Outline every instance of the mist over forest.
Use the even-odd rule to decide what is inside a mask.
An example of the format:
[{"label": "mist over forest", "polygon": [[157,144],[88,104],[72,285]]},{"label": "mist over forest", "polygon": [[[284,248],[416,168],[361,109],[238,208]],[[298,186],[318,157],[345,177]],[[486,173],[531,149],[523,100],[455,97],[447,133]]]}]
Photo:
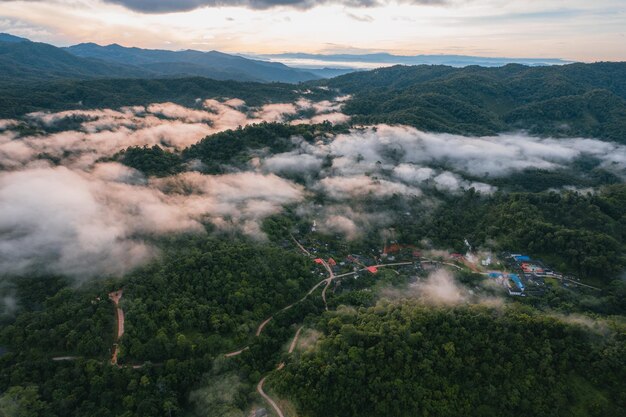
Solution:
[{"label": "mist over forest", "polygon": [[[626,344],[626,67],[623,62],[542,66],[511,64],[493,67],[429,65],[393,66],[322,79],[285,66],[221,54],[80,44],[66,49],[4,35],[0,40],[0,120],[0,416],[338,416],[625,416],[624,358]],[[37,66],[29,62],[45,52]]]}]

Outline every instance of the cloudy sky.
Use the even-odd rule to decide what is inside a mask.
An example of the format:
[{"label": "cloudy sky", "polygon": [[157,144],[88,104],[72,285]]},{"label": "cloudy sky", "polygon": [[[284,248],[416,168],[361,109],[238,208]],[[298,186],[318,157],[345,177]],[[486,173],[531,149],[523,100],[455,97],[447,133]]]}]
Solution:
[{"label": "cloudy sky", "polygon": [[519,57],[552,57],[584,61],[611,60],[626,60],[626,0],[321,0],[69,0],[15,1],[0,0],[0,30],[42,41],[63,45],[93,41],[101,44],[118,43],[122,45],[169,49],[194,49],[244,53],[308,52],[332,53],[385,51],[404,54],[433,53]]}]

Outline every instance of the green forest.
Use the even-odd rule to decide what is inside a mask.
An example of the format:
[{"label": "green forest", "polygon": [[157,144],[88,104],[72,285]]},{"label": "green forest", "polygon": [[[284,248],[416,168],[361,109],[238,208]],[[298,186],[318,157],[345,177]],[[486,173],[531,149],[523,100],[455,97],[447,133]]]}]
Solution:
[{"label": "green forest", "polygon": [[386,123],[411,125],[423,130],[471,135],[489,135],[512,130],[524,129],[536,134],[555,136],[583,136],[604,138],[624,143],[626,127],[626,83],[623,75],[626,67],[625,63],[597,63],[593,64],[573,64],[561,66],[534,67],[512,64],[497,68],[488,68],[472,66],[461,69],[443,66],[400,66],[344,75],[321,83],[355,96],[347,104],[344,110],[356,124]]},{"label": "green forest", "polygon": [[482,244],[493,238],[497,241],[499,249],[524,252],[545,260],[562,270],[571,272],[584,277],[607,281],[613,279],[626,265],[624,254],[626,238],[626,188],[623,184],[604,187],[596,194],[584,194],[573,192],[558,193],[554,192],[530,193],[498,193],[492,196],[483,196],[471,189],[461,196],[440,195],[444,202],[437,209],[414,222],[404,222],[402,239],[408,242],[414,242],[425,236],[432,240],[436,246],[463,250],[463,239],[467,238],[476,244]]},{"label": "green forest", "polygon": [[626,376],[622,363],[626,344],[624,329],[604,340],[581,329],[535,313],[527,309],[490,310],[479,306],[453,309],[435,308],[406,303],[385,305],[323,315],[315,327],[323,333],[314,350],[304,352],[280,373],[276,372],[271,381],[276,390],[296,403],[303,416],[442,416],[560,416],[624,416],[626,411],[618,405],[624,403],[623,381]]},{"label": "green forest", "polygon": [[[184,235],[160,242],[164,254],[162,258],[122,279],[110,279],[74,288],[58,277],[16,278],[15,283],[27,297],[16,321],[4,316],[0,342],[9,352],[0,356],[0,391],[8,390],[0,400],[0,412],[5,413],[12,402],[16,402],[24,416],[129,416],[182,415],[182,410],[189,407],[188,394],[212,368],[215,359],[248,343],[260,322],[301,297],[317,280],[311,272],[308,260],[295,252],[256,243],[235,236],[219,237]],[[312,311],[318,311],[314,304],[304,303],[275,318],[262,337],[254,342],[242,365],[253,381],[277,353],[283,339],[290,336],[281,327],[283,321],[289,323]],[[127,321],[118,367],[109,365],[115,319],[107,293],[120,287],[125,291],[121,301]],[[68,358],[54,361],[54,357]]]},{"label": "green forest", "polygon": [[[520,247],[575,270],[588,269],[597,277],[604,277],[602,292],[581,292],[553,286],[543,297],[528,297],[495,309],[478,305],[446,308],[427,307],[415,302],[380,302],[376,292],[391,287],[406,288],[408,277],[389,272],[378,277],[365,277],[328,294],[330,311],[326,312],[317,293],[286,311],[280,310],[303,297],[320,279],[323,271],[297,250],[284,231],[297,229],[298,220],[291,211],[267,219],[264,227],[272,241],[261,244],[235,234],[181,235],[157,241],[163,256],[125,277],[106,279],[78,286],[61,277],[40,276],[12,280],[21,302],[17,319],[4,315],[0,343],[7,351],[0,358],[0,411],[18,409],[27,416],[108,416],[205,415],[208,406],[219,416],[244,416],[249,404],[258,402],[253,386],[281,360],[287,363],[286,369],[270,373],[269,389],[292,402],[302,416],[403,415],[453,416],[458,415],[625,415],[622,384],[625,328],[621,316],[626,313],[626,284],[610,279],[623,269],[624,186],[612,186],[595,195],[544,193],[517,193],[487,197],[473,191],[444,200],[432,217],[412,223],[404,220],[402,242],[412,242],[420,235],[443,247],[456,246],[465,235],[476,241],[496,235],[501,245]],[[120,287],[125,291],[120,303],[126,314],[126,331],[120,343],[119,367],[109,365],[115,320],[107,293]],[[284,348],[300,324],[323,334],[313,349],[285,356]],[[600,323],[594,330],[550,317],[554,314],[583,314]],[[484,278],[460,275],[460,282],[476,285]],[[273,315],[260,337],[253,336],[258,325]],[[232,360],[222,356],[245,346],[249,348]],[[374,244],[363,241],[351,245],[354,250]],[[545,229],[556,235],[544,244]]]},{"label": "green forest", "polygon": [[[38,184],[48,184],[40,178],[61,173],[84,189],[90,212],[102,217],[110,241],[140,243],[150,255],[137,268],[93,277],[22,269],[30,272],[0,273],[0,417],[249,417],[256,409],[277,417],[260,388],[286,410],[285,417],[626,416],[626,186],[619,158],[601,158],[567,147],[574,157],[493,175],[455,165],[455,161],[402,158],[404,149],[367,147],[368,135],[376,135],[362,124],[404,124],[432,132],[490,136],[520,129],[541,136],[587,136],[626,144],[626,76],[624,64],[599,63],[527,68],[514,64],[499,68],[441,66],[393,67],[295,85],[216,81],[205,78],[58,80],[30,85],[0,83],[0,118],[22,118],[16,127],[2,127],[5,143],[20,145],[26,136],[36,151],[26,165],[3,165],[0,180],[14,173],[33,169]],[[66,131],[75,135],[57,135],[62,150],[65,142],[87,138],[84,116],[69,117],[47,126],[23,116],[28,112],[117,107],[169,101],[200,109],[198,98],[243,98],[250,107],[307,98],[314,102],[351,94],[341,111],[351,116],[350,123],[291,124],[291,117],[312,117],[312,114],[291,113],[282,123],[259,123],[206,136],[184,150],[159,141],[125,143],[102,155],[91,149],[53,155],[37,141]],[[514,295],[512,289],[490,277],[491,268],[513,274],[512,253],[526,254],[559,273],[541,278],[541,292]],[[459,293],[459,300],[446,306],[424,299],[419,291],[442,270],[449,279],[444,289]],[[46,235],[46,227],[37,229],[39,221],[15,228],[9,221],[0,225],[0,237],[21,243],[34,235]],[[256,197],[240,198],[238,184],[219,188],[221,174],[243,177],[256,196],[257,181],[264,183]],[[339,135],[359,137],[365,142],[354,154],[328,151]],[[499,258],[498,264],[472,269],[462,256],[475,250]],[[433,174],[420,183],[393,176],[398,164]],[[207,186],[215,189],[192,191],[184,176],[215,175]],[[133,200],[132,207],[115,210],[126,201],[120,194],[139,190],[136,201],[146,196],[149,208]],[[164,227],[173,211],[197,230]],[[251,200],[250,215],[256,229],[248,235],[238,224]],[[434,179],[443,172],[461,185],[438,188]],[[124,229],[124,221],[145,215],[150,225]],[[294,187],[284,200],[262,188]],[[280,154],[279,161],[293,170],[268,169],[267,161]],[[166,178],[178,176],[182,191],[174,196]],[[72,226],[79,211],[65,210],[65,201],[58,202]],[[184,214],[187,190],[198,207]],[[118,339],[119,313],[124,312],[124,334]],[[88,252],[92,228],[81,236]],[[109,132],[137,132],[127,126]],[[120,294],[119,311],[110,296]],[[21,199],[21,184],[13,188]]]},{"label": "green forest", "polygon": [[[294,90],[294,86],[289,84],[222,81],[199,77],[192,78],[128,79],[67,80],[23,83],[0,83],[0,118],[12,118],[36,111],[56,111],[80,108],[88,109],[103,108],[118,108],[122,106],[145,105],[157,102],[172,102],[192,107],[196,105],[196,99],[203,99],[215,97],[240,98],[252,107],[269,102],[292,102],[300,98],[300,93]],[[327,99],[333,95],[327,91],[317,89],[311,97],[315,99]]]},{"label": "green forest", "polygon": [[422,130],[470,135],[494,135],[505,131],[526,130],[534,134],[562,137],[578,136],[603,138],[625,143],[626,98],[625,63],[605,63],[583,64],[579,63],[559,66],[534,67],[512,64],[496,68],[472,67],[459,68],[437,65],[402,66],[352,73],[327,80],[303,82],[295,89],[291,84],[218,81],[205,78],[63,80],[44,83],[0,83],[0,117],[13,118],[38,110],[56,111],[79,108],[117,108],[121,106],[144,105],[156,102],[169,101],[192,107],[198,98],[223,97],[238,97],[253,106],[273,102],[293,102],[306,90],[308,99],[317,100],[329,99],[339,94],[352,94],[343,111],[351,116],[353,125],[382,123],[410,125]]}]

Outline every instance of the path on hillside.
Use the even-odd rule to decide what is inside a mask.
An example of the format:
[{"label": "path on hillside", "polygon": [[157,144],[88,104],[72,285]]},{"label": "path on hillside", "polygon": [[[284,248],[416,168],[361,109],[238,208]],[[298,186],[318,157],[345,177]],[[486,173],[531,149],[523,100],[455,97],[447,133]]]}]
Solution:
[{"label": "path on hillside", "polygon": [[335,277],[334,273],[326,261],[322,259],[322,263],[328,272],[329,276],[326,280],[326,284],[323,290],[322,291],[322,298],[325,306],[325,310],[328,311],[328,308],[326,298],[326,292]]},{"label": "path on hillside", "polygon": [[240,350],[225,354],[224,356],[227,357],[233,357],[238,355],[249,349],[249,346],[247,346],[241,349]]},{"label": "path on hillside", "polygon": [[[325,308],[328,312],[328,307],[326,297],[326,292],[330,286],[333,280],[343,277],[354,275],[360,272],[366,271],[370,268],[362,264],[363,268],[355,271],[338,275],[335,275],[329,264],[324,260],[320,258],[321,263],[328,273],[328,277],[317,283],[299,300],[285,307],[278,312],[290,309],[296,304],[303,301],[322,285],[325,284],[322,294],[322,298],[324,302]],[[267,375],[258,382],[257,391],[262,397],[275,411],[279,417],[284,417],[284,414],[273,399],[264,392],[263,388]],[[288,350],[288,354],[292,354],[296,347],[298,339],[304,326],[301,326],[296,332]],[[394,266],[399,266],[412,265],[414,262],[397,262],[399,263],[380,264],[372,266],[375,268],[382,268]],[[261,323],[258,327],[255,333],[255,337],[259,337],[265,327],[272,319],[273,315]],[[249,345],[236,351],[226,353],[224,357],[232,357],[237,356],[249,349]],[[292,234],[291,237],[300,250],[309,257],[313,257],[297,240]],[[276,370],[282,370],[285,365],[284,361],[277,365]]]},{"label": "path on hillside", "polygon": [[300,243],[293,235],[294,234],[290,234],[290,235],[292,239],[296,244],[307,256],[312,257],[313,257],[311,253],[301,244]]},{"label": "path on hillside", "polygon": [[123,336],[124,332],[124,313],[122,309],[119,305],[119,302],[122,297],[123,293],[122,289],[109,293],[109,297],[114,304],[116,312],[117,334],[116,332],[115,342],[113,345],[113,349],[112,353],[111,362],[112,365],[117,365],[118,356],[119,350],[119,339]]},{"label": "path on hillside", "polygon": [[[279,417],[285,417],[282,411],[274,401],[263,391],[263,387],[265,380],[267,376],[261,379],[257,386],[257,390],[262,397],[269,403],[276,412]],[[288,354],[292,354],[295,349],[299,337],[302,330],[304,326],[301,326],[296,332],[288,350]],[[277,366],[276,370],[279,371],[285,367],[285,363],[281,361]]]},{"label": "path on hillside", "polygon": [[302,330],[304,326],[301,326],[297,331],[291,344],[289,348],[288,353],[291,354],[294,350],[297,344],[298,339]]},{"label": "path on hillside", "polygon": [[279,417],[284,417],[283,413],[276,403],[264,392],[263,387],[266,377],[263,377],[259,382],[257,386],[257,391],[271,406]]}]

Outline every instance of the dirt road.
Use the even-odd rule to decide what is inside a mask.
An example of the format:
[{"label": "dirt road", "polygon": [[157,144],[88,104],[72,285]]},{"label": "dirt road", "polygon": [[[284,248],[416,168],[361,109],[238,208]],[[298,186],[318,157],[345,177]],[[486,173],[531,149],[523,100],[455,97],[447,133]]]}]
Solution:
[{"label": "dirt road", "polygon": [[266,377],[263,377],[259,382],[257,386],[257,391],[272,407],[275,411],[278,416],[280,417],[284,417],[284,415],[276,403],[264,392],[263,387]]},{"label": "dirt road", "polygon": [[301,251],[303,251],[307,256],[312,257],[311,253],[302,246],[293,235],[290,235],[293,241],[294,241]]},{"label": "dirt road", "polygon": [[322,259],[322,263],[328,272],[329,276],[326,280],[326,285],[322,291],[322,298],[325,305],[326,312],[328,309],[326,298],[326,292],[332,282],[332,281],[335,277],[334,273],[331,268],[326,261]]},{"label": "dirt road", "polygon": [[249,347],[247,346],[237,351],[231,352],[224,355],[226,357],[232,357],[240,355],[240,354],[249,349]]},{"label": "dirt road", "polygon": [[120,306],[119,307],[119,302],[122,297],[123,293],[122,289],[109,293],[109,297],[114,304],[116,311],[117,332],[113,349],[111,360],[111,365],[117,365],[118,356],[119,350],[119,339],[123,336],[124,332],[124,313]]},{"label": "dirt road", "polygon": [[291,344],[290,345],[288,352],[290,354],[293,352],[297,344],[298,339],[303,328],[303,326],[301,326],[297,331]]},{"label": "dirt road", "polygon": [[273,317],[274,316],[270,316],[270,317],[261,323],[257,329],[256,334],[257,338],[261,333],[263,329],[269,322]]}]

